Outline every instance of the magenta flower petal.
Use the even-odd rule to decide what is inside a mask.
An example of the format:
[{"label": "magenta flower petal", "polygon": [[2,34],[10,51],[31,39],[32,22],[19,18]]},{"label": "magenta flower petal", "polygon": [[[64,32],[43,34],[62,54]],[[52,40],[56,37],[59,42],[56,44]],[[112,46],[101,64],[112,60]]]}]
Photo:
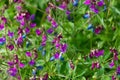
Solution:
[{"label": "magenta flower petal", "polygon": [[65,53],[67,49],[67,44],[61,44],[61,48],[60,49],[62,53]]},{"label": "magenta flower petal", "polygon": [[29,63],[30,66],[34,66],[35,65],[35,61],[33,60],[32,59]]},{"label": "magenta flower petal", "polygon": [[32,55],[30,52],[26,52],[26,55],[27,57],[31,57]]},{"label": "magenta flower petal", "polygon": [[114,62],[113,59],[109,65],[110,69],[111,68],[114,66]]},{"label": "magenta flower petal", "polygon": [[103,7],[104,3],[103,1],[99,1],[98,3],[97,1],[97,5],[101,7],[102,5]]},{"label": "magenta flower petal", "polygon": [[4,29],[4,25],[2,24],[0,24],[0,31]]},{"label": "magenta flower petal", "polygon": [[10,30],[8,30],[8,36],[11,38],[13,38],[14,34],[14,32],[10,32]]},{"label": "magenta flower petal", "polygon": [[84,3],[86,5],[90,5],[91,4],[91,0],[85,0]]},{"label": "magenta flower petal", "polygon": [[42,33],[40,29],[36,29],[36,33],[38,36],[42,34],[40,33]]},{"label": "magenta flower petal", "polygon": [[30,27],[33,28],[36,26],[36,23],[30,23]]},{"label": "magenta flower petal", "polygon": [[20,68],[24,68],[25,65],[21,62],[20,61],[19,66]]},{"label": "magenta flower petal", "polygon": [[59,59],[60,54],[57,52],[54,54],[54,58],[56,59]]}]

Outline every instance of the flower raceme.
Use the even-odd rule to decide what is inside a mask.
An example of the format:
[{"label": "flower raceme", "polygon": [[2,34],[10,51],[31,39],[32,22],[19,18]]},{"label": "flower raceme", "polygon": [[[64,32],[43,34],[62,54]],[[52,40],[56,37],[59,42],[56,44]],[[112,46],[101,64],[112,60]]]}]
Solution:
[{"label": "flower raceme", "polygon": [[96,49],[94,51],[93,49],[89,55],[90,58],[97,57],[104,55],[104,50],[100,50]]},{"label": "flower raceme", "polygon": [[104,1],[105,0],[98,0],[100,1],[94,0],[85,0],[84,3],[84,4],[89,6],[89,7],[94,13],[98,13],[99,11],[97,7],[101,7],[105,4]]}]

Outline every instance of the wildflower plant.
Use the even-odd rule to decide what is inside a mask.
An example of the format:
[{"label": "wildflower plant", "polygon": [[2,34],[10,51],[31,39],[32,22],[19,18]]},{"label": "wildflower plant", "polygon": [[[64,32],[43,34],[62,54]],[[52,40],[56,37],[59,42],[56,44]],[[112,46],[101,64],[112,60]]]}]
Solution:
[{"label": "wildflower plant", "polygon": [[119,15],[120,17],[119,1],[111,0],[1,0],[0,3],[0,79],[3,80],[120,80],[120,52],[119,47],[120,49],[119,36],[120,31],[119,28],[120,24]]}]

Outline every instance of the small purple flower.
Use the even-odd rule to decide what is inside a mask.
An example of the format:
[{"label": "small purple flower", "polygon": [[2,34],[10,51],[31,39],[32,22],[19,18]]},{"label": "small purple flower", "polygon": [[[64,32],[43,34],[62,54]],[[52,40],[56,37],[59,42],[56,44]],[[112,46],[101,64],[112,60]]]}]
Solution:
[{"label": "small purple flower", "polygon": [[67,8],[67,4],[64,2],[58,7],[61,8],[63,10]]},{"label": "small purple flower", "polygon": [[32,59],[29,63],[30,67],[31,66],[35,65],[35,61],[33,60]]},{"label": "small purple flower", "polygon": [[58,39],[55,44],[56,49],[57,49],[61,46]]},{"label": "small purple flower", "polygon": [[17,68],[15,67],[11,68],[8,70],[8,73],[12,76],[16,76],[17,74]]},{"label": "small purple flower", "polygon": [[21,45],[23,43],[23,39],[21,35],[19,38],[18,36],[17,43],[19,45]]},{"label": "small purple flower", "polygon": [[99,69],[100,67],[100,63],[98,62],[93,62],[92,65],[91,69],[93,70],[95,68]]},{"label": "small purple flower", "polygon": [[14,49],[14,45],[12,44],[8,45],[7,44],[7,48],[11,51]]},{"label": "small purple flower", "polygon": [[57,51],[54,55],[55,60],[56,59],[59,59],[60,55]]},{"label": "small purple flower", "polygon": [[18,64],[19,61],[18,56],[16,53],[14,56],[14,63],[17,64]]},{"label": "small purple flower", "polygon": [[97,34],[98,34],[102,31],[103,27],[101,26],[99,26],[95,28],[94,32]]},{"label": "small purple flower", "polygon": [[51,23],[53,28],[57,28],[58,26],[57,22],[54,20],[52,20]]},{"label": "small purple flower", "polygon": [[112,80],[116,80],[116,78],[113,74],[112,79]]},{"label": "small purple flower", "polygon": [[21,9],[23,8],[19,5],[15,7],[17,8],[16,9],[19,11],[23,10]]},{"label": "small purple flower", "polygon": [[90,8],[94,13],[98,14],[99,10],[97,9],[95,5],[91,5]]},{"label": "small purple flower", "polygon": [[71,12],[68,10],[66,12],[67,15],[70,15]]},{"label": "small purple flower", "polygon": [[49,15],[50,11],[50,7],[47,7],[46,9],[46,13],[48,13]]},{"label": "small purple flower", "polygon": [[5,37],[1,37],[0,40],[0,45],[2,45],[6,42],[6,38]]},{"label": "small purple flower", "polygon": [[20,25],[21,27],[25,26],[25,22],[24,19],[20,21]]},{"label": "small purple flower", "polygon": [[26,34],[30,33],[30,31],[29,27],[26,27],[25,30]]},{"label": "small purple flower", "polygon": [[111,68],[114,66],[114,62],[113,59],[109,65],[110,69]]},{"label": "small purple flower", "polygon": [[0,19],[4,22],[2,22],[3,24],[7,23],[7,19],[4,17],[3,17]]},{"label": "small purple flower", "polygon": [[13,38],[14,34],[14,32],[10,32],[10,30],[8,30],[8,36],[11,38]]},{"label": "small purple flower", "polygon": [[62,53],[65,53],[67,49],[67,44],[61,44],[61,48],[60,49]]},{"label": "small purple flower", "polygon": [[49,28],[47,31],[47,33],[52,34],[53,30],[53,28]]},{"label": "small purple flower", "polygon": [[22,28],[19,27],[18,30],[18,34],[22,34],[23,32]]},{"label": "small purple flower", "polygon": [[102,6],[104,5],[104,1],[99,1],[98,0],[97,5],[101,7]]},{"label": "small purple flower", "polygon": [[29,20],[30,18],[30,13],[28,12],[26,12],[25,15],[26,20]]},{"label": "small purple flower", "polygon": [[49,15],[47,16],[47,20],[50,22],[52,19],[53,18]]},{"label": "small purple flower", "polygon": [[118,66],[116,70],[117,75],[120,75],[120,66]]},{"label": "small purple flower", "polygon": [[35,15],[33,13],[30,17],[30,18],[32,21],[35,20]]},{"label": "small purple flower", "polygon": [[42,36],[42,40],[43,44],[45,41],[46,43],[47,37],[44,33]]},{"label": "small purple flower", "polygon": [[39,37],[41,34],[42,33],[40,29],[36,29],[36,33]]},{"label": "small purple flower", "polygon": [[14,62],[10,61],[9,61],[6,63],[10,66],[13,66],[14,64]]},{"label": "small purple flower", "polygon": [[0,31],[4,29],[4,24],[0,24]]},{"label": "small purple flower", "polygon": [[95,50],[95,55],[94,53],[95,57],[103,56],[102,55],[104,54],[104,50]]},{"label": "small purple flower", "polygon": [[32,56],[31,52],[28,52],[27,50],[26,55],[27,57],[31,57]]},{"label": "small purple flower", "polygon": [[36,26],[36,23],[30,23],[30,27],[33,28]]},{"label": "small purple flower", "polygon": [[48,80],[48,74],[49,73],[45,74],[42,80]]},{"label": "small purple flower", "polygon": [[118,60],[118,53],[113,53],[113,58],[114,60]]},{"label": "small purple flower", "polygon": [[25,65],[21,62],[19,62],[19,66],[20,68],[24,68]]},{"label": "small purple flower", "polygon": [[91,0],[85,0],[84,3],[86,5],[90,5],[91,4]]}]

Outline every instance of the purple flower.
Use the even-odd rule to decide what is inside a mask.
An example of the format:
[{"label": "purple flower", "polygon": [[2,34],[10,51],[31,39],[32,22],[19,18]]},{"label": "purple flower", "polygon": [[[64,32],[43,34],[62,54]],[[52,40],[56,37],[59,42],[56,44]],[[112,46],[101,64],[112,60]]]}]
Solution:
[{"label": "purple flower", "polygon": [[104,54],[104,50],[95,50],[95,55],[94,53],[95,57],[103,56],[102,55]]},{"label": "purple flower", "polygon": [[46,13],[48,13],[49,15],[50,11],[50,7],[47,7],[46,9]]},{"label": "purple flower", "polygon": [[97,14],[99,11],[96,7],[95,5],[91,5],[90,8],[93,12]]},{"label": "purple flower", "polygon": [[8,30],[8,36],[11,38],[13,38],[14,34],[14,32],[10,32],[10,30]]},{"label": "purple flower", "polygon": [[84,3],[86,5],[90,5],[91,4],[91,0],[85,0]]},{"label": "purple flower", "polygon": [[7,23],[7,19],[4,17],[1,18],[1,19],[3,22],[3,24]]},{"label": "purple flower", "polygon": [[56,49],[58,49],[60,46],[59,40],[57,40],[55,44]]},{"label": "purple flower", "polygon": [[67,15],[70,15],[71,12],[68,10],[66,12]]},{"label": "purple flower", "polygon": [[18,34],[22,34],[23,32],[22,28],[19,27],[18,30]]},{"label": "purple flower", "polygon": [[14,56],[14,62],[16,65],[19,61],[18,56],[16,53]]},{"label": "purple flower", "polygon": [[47,31],[47,33],[52,34],[53,30],[53,28],[49,28]]},{"label": "purple flower", "polygon": [[12,76],[16,76],[17,72],[17,68],[15,67],[11,68],[8,70],[8,73]]},{"label": "purple flower", "polygon": [[30,18],[30,13],[28,12],[25,13],[25,17],[28,21]]},{"label": "purple flower", "polygon": [[35,15],[33,13],[30,17],[30,18],[32,21],[35,20]]},{"label": "purple flower", "polygon": [[99,69],[100,67],[100,63],[98,62],[93,62],[92,65],[91,69],[93,70],[95,68]]},{"label": "purple flower", "polygon": [[21,27],[25,26],[25,22],[24,19],[20,21],[20,25]]},{"label": "purple flower", "polygon": [[101,7],[102,6],[104,5],[104,1],[99,1],[98,0],[97,5]]},{"label": "purple flower", "polygon": [[62,53],[65,53],[67,49],[67,44],[61,44],[61,48],[60,49]]},{"label": "purple flower", "polygon": [[23,39],[21,35],[19,38],[18,36],[17,43],[19,45],[21,45],[23,43]]},{"label": "purple flower", "polygon": [[29,27],[26,27],[25,30],[26,34],[30,33],[30,31]]},{"label": "purple flower", "polygon": [[26,52],[26,55],[27,57],[31,57],[32,55],[30,52]]},{"label": "purple flower", "polygon": [[52,20],[51,23],[53,28],[57,28],[58,26],[58,25],[55,20]]},{"label": "purple flower", "polygon": [[18,5],[17,7],[16,5],[16,8],[18,11],[22,10],[22,7]]},{"label": "purple flower", "polygon": [[30,23],[30,27],[33,28],[36,26],[36,23]]},{"label": "purple flower", "polygon": [[9,61],[6,63],[10,66],[13,66],[14,64],[14,62],[10,61]]},{"label": "purple flower", "polygon": [[38,36],[42,34],[40,33],[42,33],[40,29],[36,29],[36,33]]},{"label": "purple flower", "polygon": [[47,18],[49,22],[53,19],[52,18],[49,14],[47,17]]},{"label": "purple flower", "polygon": [[42,36],[42,41],[41,45],[44,46],[46,45],[47,36],[44,34]]},{"label": "purple flower", "polygon": [[49,73],[45,74],[42,80],[48,80],[48,74]]},{"label": "purple flower", "polygon": [[31,66],[35,65],[35,61],[33,60],[32,59],[29,63],[30,67]]},{"label": "purple flower", "polygon": [[120,75],[120,66],[118,66],[116,70],[117,75]]},{"label": "purple flower", "polygon": [[21,62],[19,62],[19,66],[20,68],[24,68],[25,65]]},{"label": "purple flower", "polygon": [[118,60],[118,53],[113,53],[113,58],[114,60]]},{"label": "purple flower", "polygon": [[60,55],[57,51],[54,55],[55,60],[56,59],[59,59]]},{"label": "purple flower", "polygon": [[63,10],[67,8],[67,5],[64,1],[59,7]]},{"label": "purple flower", "polygon": [[110,69],[111,68],[114,66],[114,62],[113,59],[109,65]]},{"label": "purple flower", "polygon": [[8,45],[7,44],[7,48],[11,51],[14,49],[14,45],[12,44]]},{"label": "purple flower", "polygon": [[95,28],[94,32],[97,34],[99,34],[103,28],[102,26],[99,26]]},{"label": "purple flower", "polygon": [[0,31],[4,29],[4,24],[0,24]]},{"label": "purple flower", "polygon": [[112,79],[112,80],[116,80],[116,78],[113,74]]},{"label": "purple flower", "polygon": [[2,45],[6,42],[6,38],[5,37],[1,37],[0,40],[0,45]]},{"label": "purple flower", "polygon": [[90,54],[89,55],[90,58],[94,57],[98,57],[103,55],[104,54],[104,50],[92,50]]}]

